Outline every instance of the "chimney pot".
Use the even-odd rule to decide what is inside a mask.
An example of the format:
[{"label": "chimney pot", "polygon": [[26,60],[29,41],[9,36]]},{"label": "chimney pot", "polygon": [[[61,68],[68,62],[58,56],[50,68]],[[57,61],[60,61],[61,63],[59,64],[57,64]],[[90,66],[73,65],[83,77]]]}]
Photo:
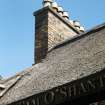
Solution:
[{"label": "chimney pot", "polygon": [[54,1],[52,0],[43,0],[43,7],[51,6],[51,3]]},{"label": "chimney pot", "polygon": [[79,21],[74,21],[74,25],[78,31],[79,29],[80,31],[80,25]]},{"label": "chimney pot", "polygon": [[73,20],[69,20],[70,24],[73,25],[74,25],[74,24]]},{"label": "chimney pot", "polygon": [[58,12],[62,12],[63,14],[63,9],[60,5],[58,8]]},{"label": "chimney pot", "polygon": [[58,11],[58,4],[55,2],[53,2],[52,5],[53,10],[56,12]]},{"label": "chimney pot", "polygon": [[63,13],[63,17],[67,20],[69,19],[69,15],[68,12],[64,11]]},{"label": "chimney pot", "polygon": [[84,32],[85,30],[83,26],[80,26],[80,31]]},{"label": "chimney pot", "polygon": [[0,84],[0,88],[3,89],[5,89],[5,86],[2,84]]},{"label": "chimney pot", "polygon": [[62,17],[63,15],[63,9],[60,5],[58,8],[58,12]]},{"label": "chimney pot", "polygon": [[79,21],[74,21],[74,25],[75,27],[79,27],[80,29],[80,25]]}]

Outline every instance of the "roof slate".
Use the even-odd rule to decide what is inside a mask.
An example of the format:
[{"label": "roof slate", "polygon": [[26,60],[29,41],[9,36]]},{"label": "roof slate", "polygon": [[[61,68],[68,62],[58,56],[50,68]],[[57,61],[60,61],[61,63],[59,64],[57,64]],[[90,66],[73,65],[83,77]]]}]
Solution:
[{"label": "roof slate", "polygon": [[[12,77],[4,81],[3,84],[9,83],[9,87],[11,85],[13,86],[7,90],[5,94],[0,98],[0,105],[5,105],[25,98],[30,96],[47,90],[67,83],[77,79],[82,78],[91,74],[93,74],[105,68],[105,24],[103,24],[99,26],[72,39],[69,39],[62,43],[61,43],[53,48],[48,54],[46,58],[40,63],[35,65]],[[15,83],[13,81],[17,82],[13,85],[11,84]],[[19,79],[16,78],[19,77]]]}]

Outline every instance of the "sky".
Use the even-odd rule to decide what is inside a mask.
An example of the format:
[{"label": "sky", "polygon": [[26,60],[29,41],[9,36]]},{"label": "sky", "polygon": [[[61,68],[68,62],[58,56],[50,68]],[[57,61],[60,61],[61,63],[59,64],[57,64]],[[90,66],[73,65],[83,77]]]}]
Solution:
[{"label": "sky", "polygon": [[[21,71],[31,66],[34,62],[34,32],[35,32],[34,28],[35,20],[33,14],[33,12],[37,10],[42,8],[42,0],[0,0],[0,75],[1,75],[5,78],[7,78],[15,74],[16,73]],[[70,19],[75,20],[79,20],[82,26],[83,25],[84,26],[86,30],[88,30],[97,25],[101,24],[105,22],[105,0],[56,0],[59,5],[63,7],[64,10],[69,12],[70,18]]]}]

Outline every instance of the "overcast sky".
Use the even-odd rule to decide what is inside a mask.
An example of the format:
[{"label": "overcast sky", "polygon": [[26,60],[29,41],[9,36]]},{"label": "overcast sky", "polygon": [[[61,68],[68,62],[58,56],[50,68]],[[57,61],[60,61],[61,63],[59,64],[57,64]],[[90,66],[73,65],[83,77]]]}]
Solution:
[{"label": "overcast sky", "polygon": [[[28,67],[29,67],[33,64],[34,50],[34,18],[32,14],[35,11],[41,8],[42,8],[42,0],[0,0],[0,74],[5,77],[8,77],[15,74],[15,73],[23,70]],[[69,11],[70,17],[71,19],[75,20],[79,20],[81,23],[81,25],[84,25],[86,29],[90,29],[95,26],[104,22],[105,22],[105,0],[56,0],[59,4],[61,7],[62,5],[65,11]]]}]

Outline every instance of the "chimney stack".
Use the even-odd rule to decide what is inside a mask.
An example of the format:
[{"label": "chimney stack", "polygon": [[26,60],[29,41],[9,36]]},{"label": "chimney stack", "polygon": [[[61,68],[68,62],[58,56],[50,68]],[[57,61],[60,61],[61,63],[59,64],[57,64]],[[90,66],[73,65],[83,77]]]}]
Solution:
[{"label": "chimney stack", "polygon": [[64,12],[62,7],[58,6],[58,4],[52,0],[44,0],[43,3],[43,8],[35,12],[34,11],[35,21],[35,43],[34,58],[35,64],[38,63],[40,63],[46,56],[48,52],[49,51],[55,46],[59,43],[60,43],[65,40],[69,38],[73,38],[72,37],[77,35],[82,32],[81,31],[77,29],[74,25],[70,24],[68,12]]},{"label": "chimney stack", "polygon": [[51,6],[51,3],[54,1],[50,0],[43,0],[43,7]]}]

